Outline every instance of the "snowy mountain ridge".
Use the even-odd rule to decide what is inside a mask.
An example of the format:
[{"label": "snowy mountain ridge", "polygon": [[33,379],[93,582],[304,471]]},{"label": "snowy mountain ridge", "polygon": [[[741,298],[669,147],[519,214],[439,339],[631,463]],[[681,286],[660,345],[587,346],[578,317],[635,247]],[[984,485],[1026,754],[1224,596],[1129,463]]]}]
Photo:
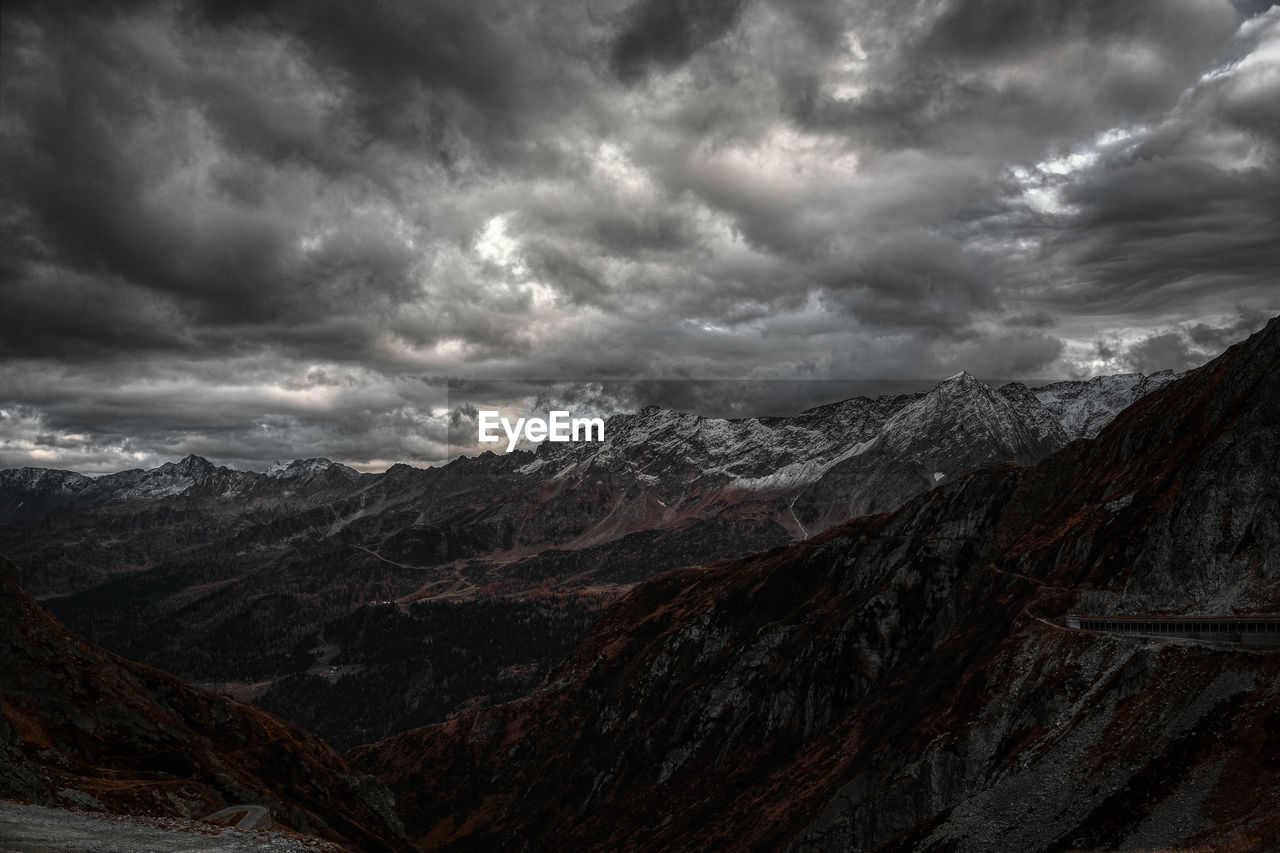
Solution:
[{"label": "snowy mountain ridge", "polygon": [[556,480],[589,478],[593,472],[626,467],[638,482],[645,482],[657,468],[688,486],[731,487],[749,490],[789,490],[819,481],[831,468],[873,451],[902,459],[916,453],[934,483],[982,464],[969,450],[982,444],[990,461],[1034,461],[1078,438],[1091,438],[1129,404],[1176,378],[1172,371],[1099,377],[1088,381],[1062,381],[1031,389],[1017,381],[995,389],[962,370],[925,392],[874,398],[857,397],[804,411],[793,417],[717,419],[650,406],[632,414],[616,415],[608,420],[603,444],[540,444],[535,459],[519,471]]},{"label": "snowy mountain ridge", "polygon": [[[914,483],[932,485],[983,464],[1008,460],[1032,462],[1078,438],[1090,438],[1135,400],[1177,378],[1173,372],[1106,376],[1084,381],[1063,381],[1032,388],[1016,381],[995,389],[963,370],[923,393],[853,398],[809,409],[791,417],[718,419],[651,406],[609,418],[604,443],[541,443],[531,461],[515,470],[522,475],[561,483],[622,482],[651,493],[666,508],[716,492],[795,492],[817,484],[835,470],[846,469],[840,480],[855,476],[871,477],[870,467],[910,467]],[[186,496],[244,497],[319,493],[356,487],[366,475],[322,457],[278,462],[261,473],[234,470],[191,455],[149,470],[133,469],[93,478],[69,471],[33,468],[0,470],[0,489],[51,504],[73,502],[96,504]]]},{"label": "snowy mountain ridge", "polygon": [[177,462],[169,462],[152,469],[131,469],[94,478],[74,472],[53,469],[23,468],[0,470],[0,489],[39,493],[48,498],[70,498],[82,503],[100,504],[191,495],[215,494],[221,497],[251,496],[274,490],[277,483],[288,483],[295,487],[312,485],[319,488],[354,482],[361,475],[350,467],[320,457],[275,464],[262,473],[243,471],[215,465],[202,457],[192,454]]}]

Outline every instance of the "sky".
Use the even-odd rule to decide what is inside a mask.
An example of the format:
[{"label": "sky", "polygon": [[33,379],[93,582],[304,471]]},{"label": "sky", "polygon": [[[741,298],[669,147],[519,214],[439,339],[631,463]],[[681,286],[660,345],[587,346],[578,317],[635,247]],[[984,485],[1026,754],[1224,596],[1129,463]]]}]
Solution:
[{"label": "sky", "polygon": [[964,369],[980,377],[1051,379],[1196,367],[1280,312],[1280,8],[1254,0],[902,0],[509,0],[6,3],[0,33],[0,468],[33,465],[94,473],[154,465],[192,453],[246,469],[298,457],[327,456],[365,470],[438,463],[449,456],[450,382],[552,380],[588,391],[602,380],[628,379],[694,390],[702,380],[737,381],[764,408],[780,388],[814,389],[813,406],[832,380],[934,380]]}]

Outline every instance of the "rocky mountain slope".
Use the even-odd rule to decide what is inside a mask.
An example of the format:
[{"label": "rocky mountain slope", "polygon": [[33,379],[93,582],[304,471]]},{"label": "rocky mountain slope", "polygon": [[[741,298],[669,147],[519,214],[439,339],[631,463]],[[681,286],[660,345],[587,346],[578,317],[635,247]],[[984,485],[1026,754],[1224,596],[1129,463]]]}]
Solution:
[{"label": "rocky mountain slope", "polygon": [[746,559],[673,571],[637,587],[609,610],[544,686],[530,696],[356,749],[350,759],[394,788],[408,832],[425,850],[541,850],[1036,851],[1096,849],[1270,850],[1280,833],[1280,657],[1275,650],[1068,630],[1053,620],[1066,612],[1187,614],[1280,613],[1280,318],[1248,341],[1135,403],[1091,441],[1074,443],[1037,465],[990,467],[924,493],[895,512],[855,519],[814,538]]},{"label": "rocky mountain slope", "polygon": [[[398,465],[376,476],[320,459],[294,461],[259,474],[215,466],[200,457],[96,478],[39,469],[0,470],[0,550],[21,565],[28,584],[66,624],[113,651],[195,680],[223,685],[347,746],[427,721],[466,703],[515,697],[537,684],[587,623],[581,616],[631,586],[669,568],[733,557],[811,536],[851,516],[894,509],[907,499],[985,464],[1036,461],[1173,375],[996,389],[961,373],[920,394],[846,400],[789,417],[719,420],[652,408],[610,419],[604,444],[541,444],[536,453],[486,454],[427,470]],[[386,658],[336,641],[361,608],[388,601],[401,605]],[[477,649],[444,605],[473,608],[472,621],[488,623],[499,614],[525,614]],[[456,665],[463,655],[491,661],[489,668]],[[532,597],[542,602],[534,611],[507,603]],[[350,700],[353,693],[370,697],[360,712]],[[378,719],[372,708],[400,709]],[[421,673],[407,687],[404,671]]]},{"label": "rocky mountain slope", "polygon": [[277,824],[365,851],[408,851],[391,808],[391,797],[377,781],[352,770],[319,739],[257,709],[190,686],[168,674],[123,659],[78,640],[59,625],[21,589],[13,565],[0,558],[0,796],[41,804],[126,814],[197,818],[232,804],[266,805]]}]

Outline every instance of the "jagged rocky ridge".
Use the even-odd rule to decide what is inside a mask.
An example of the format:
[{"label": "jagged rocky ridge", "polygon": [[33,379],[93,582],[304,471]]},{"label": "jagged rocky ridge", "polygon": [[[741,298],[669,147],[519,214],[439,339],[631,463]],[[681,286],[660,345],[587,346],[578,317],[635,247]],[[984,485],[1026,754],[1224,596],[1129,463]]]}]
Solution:
[{"label": "jagged rocky ridge", "polygon": [[1280,611],[1280,318],[1254,337],[1127,409],[1093,441],[1075,443],[1034,467],[991,467],[919,496],[896,512],[856,519],[806,542],[738,561],[673,571],[638,587],[610,609],[545,685],[529,697],[360,748],[348,756],[394,788],[408,832],[425,850],[540,850],[1035,851],[1093,849],[1270,850],[1280,833],[1280,654],[1270,651],[1068,630],[1050,621],[1067,610],[1168,614]]},{"label": "jagged rocky ridge", "polygon": [[352,769],[317,738],[253,707],[194,688],[171,675],[123,659],[78,640],[52,619],[20,586],[14,566],[0,557],[0,796],[39,804],[133,815],[198,818],[235,803],[268,806],[276,824],[364,851],[411,851],[393,814],[391,796],[379,782]]},{"label": "jagged rocky ridge", "polygon": [[[853,514],[891,509],[912,495],[980,465],[1003,461],[1033,462],[1076,438],[1091,436],[1125,406],[1174,378],[1167,371],[1149,376],[1129,374],[1033,388],[1013,382],[996,391],[963,372],[920,394],[846,400],[787,418],[713,419],[654,408],[610,418],[604,444],[541,445],[535,455],[520,452],[498,460],[461,458],[445,468],[424,470],[398,464],[383,475],[365,475],[325,459],[294,460],[259,473],[233,470],[193,456],[146,471],[138,469],[92,478],[68,471],[28,468],[0,470],[0,548],[20,559],[35,594],[63,594],[91,586],[111,573],[136,571],[209,542],[238,547],[237,555],[297,544],[298,539],[330,539],[336,544],[389,545],[405,561],[432,564],[496,554],[507,561],[552,547],[595,547],[637,531],[694,525],[710,517],[736,517],[758,521],[763,544],[809,535]],[[175,534],[198,508],[203,529]]]}]

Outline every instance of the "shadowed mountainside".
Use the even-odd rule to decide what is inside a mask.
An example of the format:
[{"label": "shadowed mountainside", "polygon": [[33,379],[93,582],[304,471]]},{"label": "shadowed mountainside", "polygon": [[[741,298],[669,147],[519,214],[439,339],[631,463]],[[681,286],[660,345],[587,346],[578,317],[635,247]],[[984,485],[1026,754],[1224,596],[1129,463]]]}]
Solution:
[{"label": "shadowed mountainside", "polygon": [[1182,847],[1263,851],[1280,835],[1280,662],[1275,651],[1067,630],[1050,620],[1066,612],[1187,614],[1280,612],[1280,318],[1250,339],[1130,407],[1092,441],[1076,442],[1035,467],[993,467],[930,491],[893,513],[856,519],[804,543],[728,563],[672,571],[638,587],[609,610],[543,688],[528,697],[354,750],[349,758],[393,787],[409,834],[427,850],[787,850],[1040,851]]}]

